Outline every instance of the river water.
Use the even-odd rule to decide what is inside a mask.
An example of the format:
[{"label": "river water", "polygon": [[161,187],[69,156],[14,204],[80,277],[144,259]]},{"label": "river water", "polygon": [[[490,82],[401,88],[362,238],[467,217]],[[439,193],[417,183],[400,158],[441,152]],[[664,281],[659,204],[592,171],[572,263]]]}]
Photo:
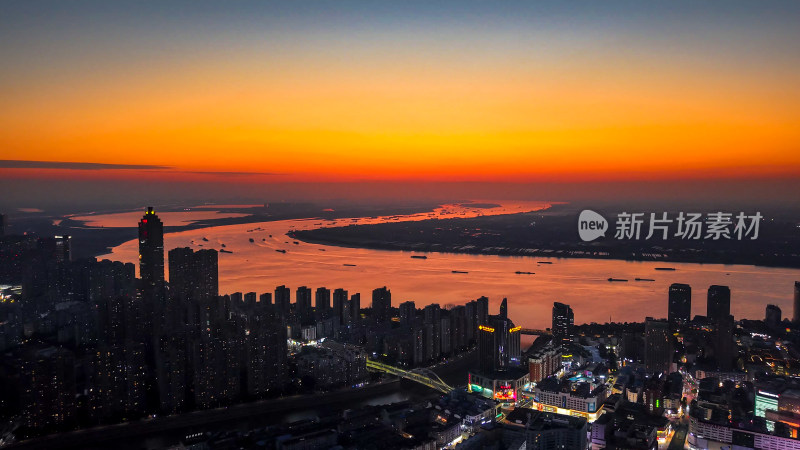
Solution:
[{"label": "river water", "polygon": [[[794,280],[800,280],[800,270],[739,265],[621,261],[617,260],[426,253],[427,259],[411,258],[412,252],[361,249],[295,242],[285,234],[292,230],[401,221],[516,213],[543,209],[549,206],[546,202],[492,202],[502,205],[494,208],[477,208],[466,205],[444,205],[434,212],[410,215],[329,220],[303,219],[221,226],[165,234],[165,249],[181,247],[224,249],[233,253],[219,253],[220,292],[272,292],[277,285],[287,285],[293,290],[299,286],[339,288],[362,293],[362,305],[369,306],[373,288],[386,286],[391,290],[393,306],[410,299],[420,307],[433,303],[457,305],[484,295],[490,298],[490,312],[496,312],[503,298],[508,297],[510,317],[519,325],[532,328],[550,327],[552,302],[557,301],[572,305],[576,323],[619,321],[641,321],[647,316],[666,317],[668,285],[675,282],[688,283],[693,288],[692,314],[706,314],[706,290],[714,283],[731,287],[731,310],[736,318],[763,319],[766,304],[779,305],[785,317],[791,317]],[[133,240],[113,248],[111,253],[98,257],[134,263],[138,262],[138,242]],[[91,215],[92,224],[119,223],[118,215]],[[654,268],[667,266],[677,270],[660,272]],[[626,282],[608,282],[610,277],[630,280]],[[656,281],[634,281],[637,277]],[[517,270],[534,274],[516,274]]]}]

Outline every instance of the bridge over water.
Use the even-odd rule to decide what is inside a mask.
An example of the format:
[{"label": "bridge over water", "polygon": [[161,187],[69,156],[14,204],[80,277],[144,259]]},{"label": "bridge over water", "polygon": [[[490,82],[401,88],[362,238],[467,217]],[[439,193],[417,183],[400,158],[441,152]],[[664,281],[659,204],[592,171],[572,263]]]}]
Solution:
[{"label": "bridge over water", "polygon": [[419,383],[444,393],[448,393],[456,389],[450,386],[431,370],[423,368],[412,369],[410,371],[369,359],[368,358],[366,364],[368,370],[379,372],[387,373]]}]

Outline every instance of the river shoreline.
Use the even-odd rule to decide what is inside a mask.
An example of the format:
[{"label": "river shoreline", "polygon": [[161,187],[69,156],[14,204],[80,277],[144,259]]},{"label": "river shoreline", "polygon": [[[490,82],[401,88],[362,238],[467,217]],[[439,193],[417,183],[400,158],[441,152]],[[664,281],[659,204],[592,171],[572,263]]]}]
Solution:
[{"label": "river shoreline", "polygon": [[708,264],[732,266],[746,266],[772,268],[800,269],[800,262],[794,265],[790,264],[768,263],[755,264],[744,261],[735,261],[705,257],[701,260],[668,256],[660,259],[634,258],[627,258],[613,255],[607,256],[578,253],[569,247],[559,249],[555,247],[552,252],[532,251],[537,249],[519,248],[498,249],[494,246],[492,250],[480,249],[461,249],[434,244],[409,243],[405,244],[394,241],[386,241],[380,242],[373,240],[365,241],[356,243],[328,238],[324,239],[310,237],[308,231],[312,232],[317,230],[303,230],[295,232],[291,232],[287,235],[295,240],[310,244],[344,248],[407,252],[416,254],[425,253],[464,255],[475,255],[557,259],[575,259],[608,260],[631,262],[654,262],[684,264],[696,264],[701,265]]},{"label": "river shoreline", "polygon": [[[609,252],[594,252],[578,249],[573,246],[554,243],[547,249],[489,247],[459,248],[463,246],[423,242],[402,242],[395,240],[380,240],[369,238],[350,239],[329,235],[339,227],[322,227],[303,230],[292,230],[286,234],[289,238],[310,244],[342,248],[423,253],[453,254],[562,259],[612,260],[630,262],[655,262],[672,263],[736,265],[758,267],[800,269],[800,260],[795,264],[786,264],[779,262],[754,262],[748,258],[742,259],[730,254],[724,258],[714,254],[705,254],[694,258],[671,255],[661,258],[652,258],[623,256]],[[355,210],[330,212],[323,215],[312,215],[296,214],[269,216],[259,213],[241,217],[199,220],[182,226],[165,226],[165,233],[169,234],[234,225],[250,225],[267,224],[284,220],[332,221],[370,218],[375,215],[394,216],[413,214],[432,214],[435,208],[425,206],[416,208],[405,207],[365,210],[358,214],[351,214]],[[79,223],[77,227],[65,227],[67,232],[71,229],[97,233],[95,239],[99,241],[92,246],[90,257],[108,256],[114,248],[135,238],[135,226],[123,228],[95,227],[80,226],[86,222],[71,219],[63,221]],[[487,217],[514,216],[532,212],[530,211],[496,215]],[[554,203],[537,212],[552,212],[553,206],[561,205]],[[440,219],[432,218],[418,221],[421,225],[426,222],[437,223]],[[488,207],[494,204],[474,203],[476,208]],[[221,211],[242,211],[238,209],[221,208]],[[327,232],[328,236],[318,237],[319,232]],[[359,227],[370,227],[368,225],[353,225]],[[631,253],[620,251],[627,255]]]}]

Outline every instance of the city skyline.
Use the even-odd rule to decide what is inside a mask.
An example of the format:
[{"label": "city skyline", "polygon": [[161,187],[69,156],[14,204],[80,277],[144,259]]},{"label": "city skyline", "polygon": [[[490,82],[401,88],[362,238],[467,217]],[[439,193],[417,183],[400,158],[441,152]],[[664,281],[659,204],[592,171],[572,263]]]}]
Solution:
[{"label": "city skyline", "polygon": [[[21,284],[4,286],[0,311],[6,319],[0,328],[7,369],[20,376],[4,379],[19,392],[19,406],[3,407],[24,447],[36,439],[75,438],[74,429],[82,428],[93,437],[107,423],[140,424],[164,415],[179,425],[186,415],[246,407],[267,408],[266,398],[280,403],[288,393],[311,400],[324,393],[369,392],[385,382],[377,372],[412,380],[448,397],[460,395],[481,406],[482,425],[491,420],[501,427],[525,426],[525,442],[566,439],[585,449],[592,429],[592,443],[612,442],[621,418],[651,430],[639,440],[664,443],[688,428],[678,420],[685,414],[694,371],[701,387],[750,376],[760,387],[753,408],[754,425],[745,428],[752,438],[789,442],[794,412],[777,401],[794,402],[793,391],[785,389],[780,377],[796,369],[787,355],[777,367],[775,354],[766,362],[760,343],[739,342],[746,334],[763,339],[784,335],[791,343],[798,323],[783,320],[780,307],[768,304],[760,321],[730,316],[736,297],[727,285],[709,285],[705,315],[690,316],[691,286],[674,282],[660,297],[671,320],[647,316],[644,322],[583,324],[570,305],[553,301],[550,330],[538,330],[516,325],[506,297],[500,302],[497,315],[491,314],[489,297],[481,297],[443,308],[435,302],[418,309],[415,301],[393,302],[389,285],[373,289],[370,308],[362,308],[359,295],[338,287],[333,291],[325,286],[298,286],[292,303],[291,288],[281,284],[274,291],[219,294],[219,254],[232,253],[223,242],[220,249],[165,246],[165,227],[153,207],[147,207],[138,222],[139,279],[132,264],[92,259],[73,261],[71,236],[3,235],[0,255],[11,270],[2,272],[3,281]],[[482,434],[472,417],[443,434],[436,418],[417,431],[441,448]],[[445,380],[431,369],[458,365],[469,364],[458,381]],[[693,411],[688,430],[696,430],[716,422]],[[349,435],[329,432],[316,448],[354,438]],[[735,406],[692,401],[692,411],[709,407],[734,412]],[[25,321],[27,317],[46,318],[59,312],[58,325]],[[519,339],[522,334],[538,336],[525,351]],[[312,435],[291,428],[292,437],[302,443]],[[692,433],[688,442],[696,448],[703,437]],[[184,440],[207,439],[209,434],[189,434]],[[24,324],[36,338],[23,341]],[[123,428],[117,437],[130,436],[134,428]],[[551,427],[570,417],[569,426]],[[515,417],[531,413],[528,423]],[[15,396],[0,392],[6,400]]]},{"label": "city skyline", "polygon": [[[184,299],[196,297],[208,299],[221,295],[245,298],[248,294],[253,296],[251,301],[255,302],[257,291],[244,294],[240,291],[219,293],[219,281],[218,251],[211,249],[193,250],[189,247],[177,247],[165,250],[163,224],[152,207],[148,207],[139,223],[140,273],[145,292],[153,289],[160,283],[163,287],[166,278],[164,260],[167,254],[170,270],[177,270],[174,281],[170,275],[168,283],[174,291],[171,295]],[[334,291],[325,286],[298,286],[295,291],[294,303],[291,302],[291,286],[275,286],[275,304],[285,311],[292,306],[296,307],[303,323],[314,310],[317,314],[330,313],[332,291],[335,306],[338,295],[339,307],[334,310],[341,313],[347,311],[346,302],[361,295],[356,291],[348,301],[348,290],[337,286]],[[673,327],[690,322],[698,316],[691,316],[691,284],[674,283],[669,286],[666,304],[668,312],[661,318]],[[713,323],[731,318],[731,288],[724,285],[710,285],[707,290],[706,313],[703,319]],[[552,327],[547,329],[557,341],[569,342],[573,339],[574,313],[570,305],[554,300],[552,312]],[[507,298],[503,297],[498,306],[498,314],[490,317],[488,297],[482,295],[476,299],[482,312],[477,312],[485,324],[504,323],[485,331],[483,335],[499,336],[501,328],[506,332],[515,326],[509,319]],[[380,323],[390,320],[393,308],[391,290],[386,286],[373,288],[371,308],[374,320]],[[794,286],[793,309],[792,320],[796,322],[800,314],[800,281],[795,281]],[[57,252],[61,261],[70,261],[68,249]],[[776,309],[780,318],[780,308],[774,305],[767,305],[767,310]],[[414,300],[405,300],[406,306],[415,307]],[[58,235],[55,239],[56,246],[65,239]],[[349,313],[357,316],[360,305]],[[269,296],[271,290],[259,297]],[[439,308],[437,303],[429,305]],[[508,347],[500,343],[499,348]],[[647,315],[646,321],[653,319]],[[402,308],[399,317],[402,321]],[[495,353],[495,359],[501,357]]]},{"label": "city skyline", "polygon": [[258,448],[280,450],[588,450],[629,448],[653,450],[800,450],[800,35],[800,2],[790,0],[650,3],[626,0],[378,2],[360,0],[270,1],[173,0],[158,2],[0,1],[0,346],[0,450],[149,450]]}]

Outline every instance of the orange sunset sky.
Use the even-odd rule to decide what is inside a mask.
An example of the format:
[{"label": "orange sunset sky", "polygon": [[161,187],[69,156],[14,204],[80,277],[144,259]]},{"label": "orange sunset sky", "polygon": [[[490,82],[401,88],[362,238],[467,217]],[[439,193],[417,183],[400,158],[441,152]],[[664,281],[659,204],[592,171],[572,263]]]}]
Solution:
[{"label": "orange sunset sky", "polygon": [[[11,1],[0,5],[0,99],[0,174],[6,180],[108,180],[213,181],[229,175],[256,182],[430,181],[477,182],[617,181],[726,178],[800,178],[800,8],[796,2],[728,2],[719,5],[676,2],[660,6],[629,2],[530,2],[493,5],[489,2],[398,3],[394,6],[367,2],[272,3],[250,2],[123,6],[106,2],[36,3]],[[116,165],[85,169],[54,164],[64,162]]]}]

